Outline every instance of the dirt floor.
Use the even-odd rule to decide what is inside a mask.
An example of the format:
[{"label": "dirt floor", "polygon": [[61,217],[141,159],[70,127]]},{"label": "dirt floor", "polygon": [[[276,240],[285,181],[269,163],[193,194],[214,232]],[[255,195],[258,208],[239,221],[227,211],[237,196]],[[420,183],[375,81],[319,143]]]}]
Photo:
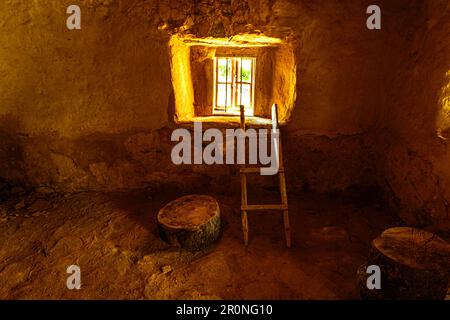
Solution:
[{"label": "dirt floor", "polygon": [[[356,283],[356,269],[364,261],[371,240],[387,228],[401,224],[388,210],[367,199],[352,194],[326,195],[307,193],[290,196],[290,211],[293,236],[293,248],[285,249],[281,214],[273,213],[250,214],[250,245],[245,249],[242,240],[239,206],[239,196],[215,196],[221,206],[223,225],[222,236],[216,244],[204,252],[192,253],[170,247],[159,239],[156,228],[157,211],[168,202],[180,196],[166,192],[153,195],[147,190],[118,193],[101,193],[87,192],[71,194],[48,193],[45,189],[26,193],[19,188],[14,196],[0,205],[0,299],[40,299],[44,298],[83,299],[340,299],[357,298]],[[75,263],[81,267],[82,289],[70,291],[66,286],[66,267]],[[259,195],[267,201],[276,196],[274,191],[260,190]]]}]

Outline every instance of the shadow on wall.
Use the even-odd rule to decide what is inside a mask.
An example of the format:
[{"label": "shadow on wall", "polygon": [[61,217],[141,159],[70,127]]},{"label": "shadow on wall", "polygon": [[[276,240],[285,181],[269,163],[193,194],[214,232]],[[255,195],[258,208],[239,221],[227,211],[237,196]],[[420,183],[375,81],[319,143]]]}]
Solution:
[{"label": "shadow on wall", "polygon": [[[450,107],[449,103],[450,95],[450,66],[444,55],[436,55],[436,44],[442,47],[443,43],[433,38],[429,45],[433,50],[426,47],[424,56],[410,68],[408,68],[409,81],[404,82],[402,89],[398,91],[399,101],[393,108],[396,115],[394,124],[384,140],[381,148],[385,160],[384,167],[385,190],[398,214],[409,226],[426,227],[435,232],[450,232],[450,151],[449,147],[450,129]],[[435,61],[431,62],[430,57],[435,57]]]},{"label": "shadow on wall", "polygon": [[9,114],[0,115],[0,177],[8,181],[12,181],[21,184],[25,183],[25,178],[23,175],[23,170],[25,154],[22,145],[22,140],[26,135],[20,133],[21,123],[18,118],[19,117]]}]

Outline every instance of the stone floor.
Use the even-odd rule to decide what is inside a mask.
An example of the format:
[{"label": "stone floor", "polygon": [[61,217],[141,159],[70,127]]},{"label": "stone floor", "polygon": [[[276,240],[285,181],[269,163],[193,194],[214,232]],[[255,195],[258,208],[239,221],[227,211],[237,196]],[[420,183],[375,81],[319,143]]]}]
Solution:
[{"label": "stone floor", "polygon": [[[389,211],[373,202],[351,194],[343,194],[333,196],[307,193],[289,196],[291,221],[293,233],[293,248],[285,249],[281,214],[273,213],[250,214],[250,243],[248,249],[243,246],[240,224],[239,195],[214,195],[220,203],[223,221],[223,234],[217,243],[205,252],[192,253],[172,248],[158,238],[155,221],[158,210],[169,201],[182,195],[168,192],[153,194],[145,190],[117,193],[103,193],[87,192],[71,194],[55,194],[46,189],[29,192],[14,190],[14,195],[0,205],[0,299],[7,299],[201,299],[346,299],[357,298],[356,285],[356,269],[364,261],[371,240],[385,229],[401,224]],[[74,263],[81,267],[82,290],[68,290],[66,286],[66,268]],[[273,191],[260,190],[257,197],[271,202],[276,195]]]}]

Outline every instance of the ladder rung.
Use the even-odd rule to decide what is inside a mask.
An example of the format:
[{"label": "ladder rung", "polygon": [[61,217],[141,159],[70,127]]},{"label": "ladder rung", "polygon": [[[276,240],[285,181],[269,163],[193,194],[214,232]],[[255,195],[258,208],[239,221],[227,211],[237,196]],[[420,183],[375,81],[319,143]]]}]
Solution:
[{"label": "ladder rung", "polygon": [[288,205],[278,204],[274,204],[276,205],[243,205],[241,208],[242,211],[247,211],[266,210],[288,210]]},{"label": "ladder rung", "polygon": [[[245,173],[243,174],[250,173],[260,173],[261,167],[249,167],[247,168],[242,168],[240,169],[240,173]],[[284,168],[279,168],[278,172],[284,172]]]}]

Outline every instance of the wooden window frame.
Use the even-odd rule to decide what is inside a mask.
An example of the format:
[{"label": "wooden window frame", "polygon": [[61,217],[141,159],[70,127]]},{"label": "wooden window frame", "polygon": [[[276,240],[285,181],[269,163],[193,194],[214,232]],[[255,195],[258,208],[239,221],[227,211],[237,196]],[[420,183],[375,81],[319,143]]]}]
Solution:
[{"label": "wooden window frame", "polygon": [[[235,115],[239,115],[238,93],[239,94],[238,88],[240,84],[245,85],[250,85],[250,107],[245,110],[246,116],[254,116],[255,98],[255,86],[256,64],[256,56],[227,55],[221,55],[214,57],[214,89],[213,96],[214,98],[212,111],[213,115],[220,115],[224,116]],[[232,64],[231,69],[231,82],[218,82],[218,59],[230,59]],[[227,106],[217,106],[218,85],[223,84],[227,87],[230,85],[231,91],[231,97],[230,110],[227,110]],[[246,81],[239,81],[239,66],[242,60],[251,60],[251,78],[250,82]]]}]

